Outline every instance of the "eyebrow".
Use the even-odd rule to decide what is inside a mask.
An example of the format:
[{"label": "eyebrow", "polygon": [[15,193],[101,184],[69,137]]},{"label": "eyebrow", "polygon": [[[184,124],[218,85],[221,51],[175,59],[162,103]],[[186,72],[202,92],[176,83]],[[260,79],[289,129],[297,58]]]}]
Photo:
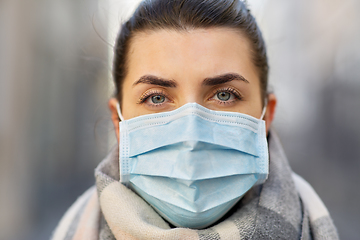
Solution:
[{"label": "eyebrow", "polygon": [[246,83],[249,83],[249,81],[244,77],[243,76],[236,73],[230,73],[222,75],[204,79],[202,85],[211,86],[217,85],[233,81],[234,80],[242,81]]},{"label": "eyebrow", "polygon": [[139,84],[142,83],[156,85],[164,87],[169,87],[173,88],[177,87],[177,83],[173,80],[169,79],[166,79],[158,77],[151,75],[145,75],[141,77],[140,78],[140,79],[136,81],[133,85],[134,86]]},{"label": "eyebrow", "polygon": [[[213,77],[204,79],[202,85],[209,86],[213,86],[233,81],[234,80],[242,81],[246,83],[250,83],[249,82],[246,78],[239,74],[235,73],[230,73],[226,74],[220,75]],[[133,86],[143,83],[145,84],[158,85],[158,86],[176,88],[177,84],[174,80],[161,78],[156,76],[150,75],[145,75],[141,77],[139,77],[141,78],[134,83],[133,82]]]}]

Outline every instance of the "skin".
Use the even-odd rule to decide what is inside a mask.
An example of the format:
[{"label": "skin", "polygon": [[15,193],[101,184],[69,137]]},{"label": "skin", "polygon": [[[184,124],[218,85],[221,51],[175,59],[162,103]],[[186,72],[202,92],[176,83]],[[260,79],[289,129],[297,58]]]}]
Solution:
[{"label": "skin", "polygon": [[[238,112],[247,114],[259,119],[263,109],[259,77],[257,70],[252,62],[250,52],[250,45],[246,37],[237,31],[226,28],[212,28],[208,29],[197,29],[185,31],[165,30],[150,31],[138,33],[133,37],[128,54],[128,73],[124,80],[123,87],[121,109],[124,120],[143,115],[177,109],[187,103],[195,102],[211,110]],[[269,94],[265,117],[267,133],[273,120],[276,107],[276,98],[274,94]],[[118,103],[117,99],[111,98],[108,103],[117,138],[119,142],[119,118],[116,108]]]}]

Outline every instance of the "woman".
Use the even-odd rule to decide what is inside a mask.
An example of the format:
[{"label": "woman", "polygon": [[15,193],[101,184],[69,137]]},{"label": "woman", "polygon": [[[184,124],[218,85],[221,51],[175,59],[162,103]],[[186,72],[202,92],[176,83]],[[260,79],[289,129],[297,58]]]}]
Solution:
[{"label": "woman", "polygon": [[152,0],[142,2],[134,14],[122,27],[115,47],[114,76],[116,96],[108,101],[119,146],[95,169],[96,186],[87,191],[66,213],[52,239],[338,239],[336,230],[326,209],[316,194],[306,182],[292,173],[276,135],[270,129],[276,106],[276,95],[267,92],[268,66],[264,41],[254,19],[242,1],[236,0]]}]

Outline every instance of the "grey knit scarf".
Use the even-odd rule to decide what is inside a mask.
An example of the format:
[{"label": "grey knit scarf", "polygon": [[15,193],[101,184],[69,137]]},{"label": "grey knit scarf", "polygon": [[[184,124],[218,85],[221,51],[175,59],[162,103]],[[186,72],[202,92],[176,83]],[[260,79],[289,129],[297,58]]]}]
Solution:
[{"label": "grey knit scarf", "polygon": [[206,239],[210,240],[239,239],[300,239],[305,240],[312,239],[316,240],[325,239],[338,240],[337,231],[325,207],[313,189],[303,179],[292,172],[277,136],[273,133],[269,136],[270,172],[269,177],[263,185],[252,188],[232,210],[217,223],[207,229],[197,230],[182,228],[173,228],[164,220],[142,199],[126,187],[119,183],[119,169],[117,148],[113,150],[99,165],[95,170],[96,186],[83,194],[64,216],[53,236],[54,240],[82,240],[149,239]]}]

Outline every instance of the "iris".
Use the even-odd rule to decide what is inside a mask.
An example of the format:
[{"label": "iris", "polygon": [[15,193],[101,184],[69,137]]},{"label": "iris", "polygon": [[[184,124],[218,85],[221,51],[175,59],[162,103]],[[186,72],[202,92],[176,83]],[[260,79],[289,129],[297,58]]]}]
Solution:
[{"label": "iris", "polygon": [[164,102],[165,101],[165,97],[160,95],[154,95],[156,96],[152,96],[151,99],[154,104],[159,104]]},{"label": "iris", "polygon": [[231,95],[229,92],[219,92],[217,95],[218,99],[222,101],[228,101],[230,99]]}]

